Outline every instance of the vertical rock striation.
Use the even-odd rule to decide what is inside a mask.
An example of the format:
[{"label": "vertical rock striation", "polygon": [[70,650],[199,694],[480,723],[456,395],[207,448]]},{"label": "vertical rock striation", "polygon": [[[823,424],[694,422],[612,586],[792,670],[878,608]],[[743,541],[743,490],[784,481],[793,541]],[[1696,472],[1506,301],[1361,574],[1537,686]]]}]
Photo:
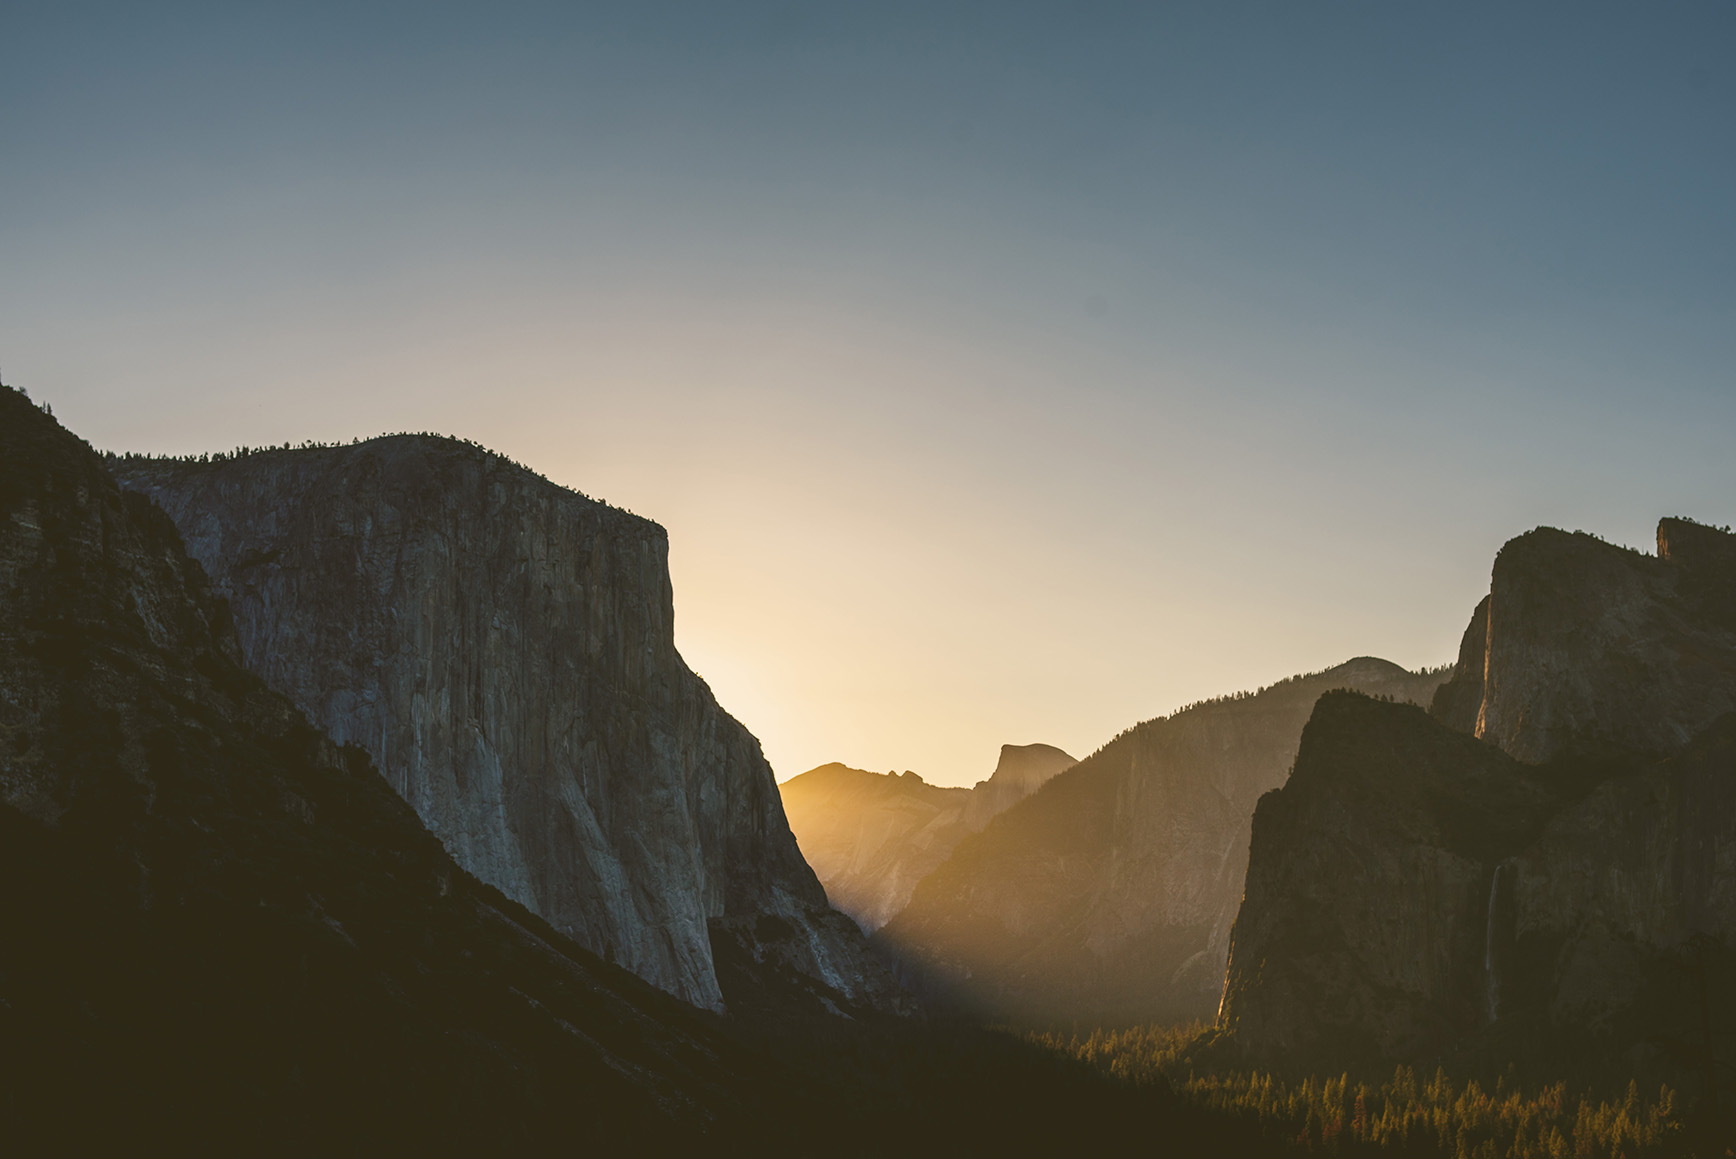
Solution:
[{"label": "vertical rock striation", "polygon": [[160,503],[232,607],[245,661],[339,741],[360,745],[458,862],[588,948],[698,1006],[723,1008],[712,940],[726,938],[756,961],[767,956],[853,1001],[897,1003],[890,979],[875,966],[848,920],[830,910],[786,823],[774,779],[754,737],[724,711],[675,651],[666,534],[657,524],[581,496],[473,445],[434,437],[392,436],[346,447],[258,452],[217,462],[116,460],[122,482]]}]

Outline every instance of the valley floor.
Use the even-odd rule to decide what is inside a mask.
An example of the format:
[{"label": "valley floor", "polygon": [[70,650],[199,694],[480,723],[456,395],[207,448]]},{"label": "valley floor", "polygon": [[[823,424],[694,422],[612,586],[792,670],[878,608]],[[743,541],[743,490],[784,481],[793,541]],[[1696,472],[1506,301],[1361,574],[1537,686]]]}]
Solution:
[{"label": "valley floor", "polygon": [[1074,1035],[1029,1035],[1027,1041],[1081,1062],[1136,1089],[1157,1089],[1226,1130],[1250,1130],[1267,1143],[1316,1154],[1495,1157],[1499,1159],[1538,1159],[1664,1156],[1724,1156],[1735,1154],[1736,1125],[1727,1109],[1668,1088],[1642,1093],[1634,1081],[1618,1094],[1570,1089],[1566,1081],[1529,1087],[1501,1074],[1491,1084],[1474,1077],[1458,1079],[1439,1067],[1432,1076],[1401,1066],[1388,1077],[1337,1075],[1285,1076],[1237,1067],[1234,1046],[1221,1032],[1198,1024]]}]

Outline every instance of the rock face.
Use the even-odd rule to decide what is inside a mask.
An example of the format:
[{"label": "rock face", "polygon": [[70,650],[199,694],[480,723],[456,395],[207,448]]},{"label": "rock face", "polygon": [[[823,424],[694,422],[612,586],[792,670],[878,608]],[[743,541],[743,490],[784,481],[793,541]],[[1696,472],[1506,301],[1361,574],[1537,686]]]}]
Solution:
[{"label": "rock face", "polygon": [[806,772],[780,785],[790,825],[833,905],[855,919],[865,932],[873,932],[904,907],[917,883],[944,860],[960,840],[1076,762],[1072,757],[1054,746],[1004,745],[994,775],[970,789],[933,786],[914,773],[877,774],[832,763]]},{"label": "rock face", "polygon": [[1496,867],[1535,837],[1557,800],[1540,781],[1498,750],[1446,729],[1415,706],[1380,703],[1348,692],[1322,696],[1305,730],[1293,774],[1285,785],[1263,796],[1254,815],[1245,897],[1235,923],[1220,1021],[1267,1058],[1332,1057],[1346,1065],[1366,1059],[1429,1057],[1486,1022],[1485,947],[1489,898]]},{"label": "rock face", "polygon": [[1663,1043],[1700,1043],[1703,1033],[1699,986],[1708,982],[1722,1009],[1714,1024],[1728,1027],[1736,945],[1736,712],[1715,721],[1674,758],[1603,780],[1549,820],[1540,836],[1501,868],[1503,897],[1490,928],[1509,959],[1493,982],[1489,1015],[1503,1019],[1526,1017],[1557,1035],[1565,1030],[1590,1032],[1621,1051],[1656,1052]]},{"label": "rock face", "polygon": [[1131,729],[960,844],[950,858],[919,884],[908,907],[875,936],[918,979],[994,1017],[1032,1025],[1110,1025],[1207,1017],[1216,1010],[1247,858],[1250,819],[1261,794],[1285,782],[1313,703],[1327,690],[1349,687],[1401,700],[1428,701],[1444,674],[1414,674],[1381,659],[1360,658],[1321,673],[1297,677],[1259,692],[1201,704]]},{"label": "rock face", "polygon": [[126,459],[112,463],[123,483],[161,503],[234,611],[243,659],[340,742],[359,744],[459,863],[593,951],[689,1002],[719,1010],[726,1004],[713,962],[714,940],[804,975],[850,1001],[896,1005],[902,1000],[847,919],[832,911],[790,833],[772,774],[754,737],[723,710],[674,649],[666,532],[658,525],[575,494],[473,445],[434,437],[394,436],[346,447],[258,452],[213,463]]},{"label": "rock face", "polygon": [[1003,745],[995,771],[988,780],[976,783],[965,809],[964,822],[968,832],[979,832],[993,818],[1029,796],[1055,776],[1078,763],[1076,758],[1053,746],[1042,744],[1021,745]]},{"label": "rock face", "polygon": [[1658,556],[1650,557],[1580,534],[1541,528],[1508,542],[1495,560],[1489,596],[1475,614],[1451,682],[1441,690],[1437,715],[1448,723],[1497,745],[1510,755],[1533,764],[1573,755],[1658,757],[1677,751],[1717,717],[1736,708],[1736,567],[1730,534],[1683,520],[1665,518],[1658,527]]},{"label": "rock face", "polygon": [[13,390],[0,388],[0,929],[0,1093],[9,1144],[23,1153],[203,1153],[552,1150],[556,1144],[697,1146],[729,1130],[755,1098],[753,1065],[703,1015],[581,949],[455,864],[355,747],[340,748],[243,666],[228,612],[160,509],[117,486],[97,455]]},{"label": "rock face", "polygon": [[1535,1063],[1540,1072],[1682,1080],[1685,1065],[1728,1022],[1736,979],[1736,683],[1736,536],[1679,520],[1663,521],[1656,560],[1579,535],[1540,529],[1507,544],[1496,561],[1490,594],[1474,615],[1454,677],[1434,699],[1434,719],[1350,698],[1323,698],[1308,728],[1294,778],[1261,801],[1219,1022],[1264,1061],[1423,1061],[1444,1055]]}]

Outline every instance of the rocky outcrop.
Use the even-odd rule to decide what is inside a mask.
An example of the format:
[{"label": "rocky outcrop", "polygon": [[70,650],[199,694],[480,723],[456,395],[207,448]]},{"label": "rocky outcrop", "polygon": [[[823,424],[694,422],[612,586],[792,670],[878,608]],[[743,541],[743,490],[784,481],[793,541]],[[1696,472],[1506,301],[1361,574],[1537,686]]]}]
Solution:
[{"label": "rocky outcrop", "polygon": [[959,844],[950,858],[919,884],[909,905],[875,937],[917,980],[993,1017],[1034,1025],[1111,1025],[1208,1017],[1216,1010],[1247,858],[1250,819],[1259,796],[1285,781],[1313,703],[1327,690],[1349,687],[1400,700],[1428,701],[1445,674],[1412,673],[1383,660],[1364,658],[1252,693],[1201,704],[1131,729]]},{"label": "rocky outcrop", "polygon": [[1264,1063],[1293,1058],[1329,1058],[1343,1066],[1367,1059],[1431,1057],[1486,1023],[1485,947],[1489,898],[1496,868],[1534,839],[1557,799],[1541,782],[1500,751],[1442,727],[1415,706],[1381,703],[1349,692],[1322,696],[1303,734],[1293,776],[1261,799],[1254,815],[1245,896],[1235,923],[1219,1022],[1256,1050]]},{"label": "rocky outcrop", "polygon": [[772,774],[753,735],[723,711],[675,650],[666,533],[656,524],[578,495],[474,445],[434,437],[394,436],[345,447],[264,451],[208,462],[127,459],[113,463],[124,484],[161,503],[234,611],[243,659],[340,742],[359,744],[459,863],[608,960],[697,1005],[720,1010],[726,1003],[713,963],[713,940],[727,939],[736,955],[791,964],[842,1001],[897,1006],[903,999],[847,921],[832,912],[790,833]]},{"label": "rocky outcrop", "polygon": [[1003,745],[995,771],[989,779],[975,783],[962,819],[968,832],[978,832],[995,817],[1032,794],[1054,777],[1077,763],[1077,759],[1056,747],[1044,744]]},{"label": "rocky outcrop", "polygon": [[1508,542],[1495,560],[1489,596],[1475,614],[1451,682],[1442,689],[1435,713],[1446,722],[1497,745],[1516,759],[1534,763],[1575,755],[1658,757],[1675,752],[1722,714],[1736,708],[1736,629],[1731,534],[1683,520],[1668,518],[1659,524],[1657,557],[1614,546],[1588,535],[1541,528]]},{"label": "rocky outcrop", "polygon": [[1541,529],[1508,543],[1496,561],[1490,595],[1476,611],[1452,680],[1434,699],[1433,718],[1347,697],[1323,698],[1308,727],[1294,777],[1260,802],[1219,1022],[1262,1063],[1426,1062],[1451,1055],[1499,1066],[1529,1061],[1539,1076],[1682,1082],[1714,1059],[1736,987],[1736,751],[1736,536],[1679,520],[1663,521],[1655,560],[1584,536]]},{"label": "rocky outcrop", "polygon": [[994,775],[970,788],[932,786],[913,772],[877,774],[833,763],[806,772],[780,785],[790,825],[834,906],[854,918],[864,931],[873,932],[904,907],[917,883],[946,859],[958,842],[1075,762],[1072,757],[1052,745],[1004,745]]},{"label": "rocky outcrop", "polygon": [[0,930],[0,1097],[9,1149],[22,1153],[298,1153],[695,1147],[744,1137],[763,1081],[753,1059],[718,1033],[713,1019],[591,955],[456,865],[356,748],[338,746],[243,666],[228,612],[160,509],[115,485],[97,455],[13,390],[0,388]]},{"label": "rocky outcrop", "polygon": [[1219,1022],[1258,1066],[1373,1068],[1458,1057],[1490,1071],[1521,1063],[1535,1079],[1690,1081],[1736,1008],[1736,713],[1720,719],[1677,757],[1632,769],[1559,765],[1544,773],[1412,712],[1347,696],[1324,698],[1306,732],[1295,774],[1287,785],[1263,798],[1256,813],[1246,895],[1237,920]]}]

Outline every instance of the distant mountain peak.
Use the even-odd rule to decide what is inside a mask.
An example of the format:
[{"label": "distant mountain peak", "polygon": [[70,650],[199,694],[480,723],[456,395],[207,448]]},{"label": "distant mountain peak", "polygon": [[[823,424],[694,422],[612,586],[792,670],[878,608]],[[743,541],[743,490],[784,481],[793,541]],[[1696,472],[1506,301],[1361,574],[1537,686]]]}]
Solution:
[{"label": "distant mountain peak", "polygon": [[1076,763],[1078,759],[1057,747],[1040,743],[1022,745],[1003,744],[995,771],[988,780],[977,783],[983,785],[1034,780],[1039,784]]},{"label": "distant mountain peak", "polygon": [[831,762],[792,778],[780,785],[787,817],[807,859],[825,888],[830,902],[871,932],[905,906],[917,882],[946,858],[961,839],[982,829],[996,815],[1020,801],[1077,761],[1058,747],[1039,744],[1003,744],[994,774],[970,788],[931,785],[913,771],[878,774]]}]

